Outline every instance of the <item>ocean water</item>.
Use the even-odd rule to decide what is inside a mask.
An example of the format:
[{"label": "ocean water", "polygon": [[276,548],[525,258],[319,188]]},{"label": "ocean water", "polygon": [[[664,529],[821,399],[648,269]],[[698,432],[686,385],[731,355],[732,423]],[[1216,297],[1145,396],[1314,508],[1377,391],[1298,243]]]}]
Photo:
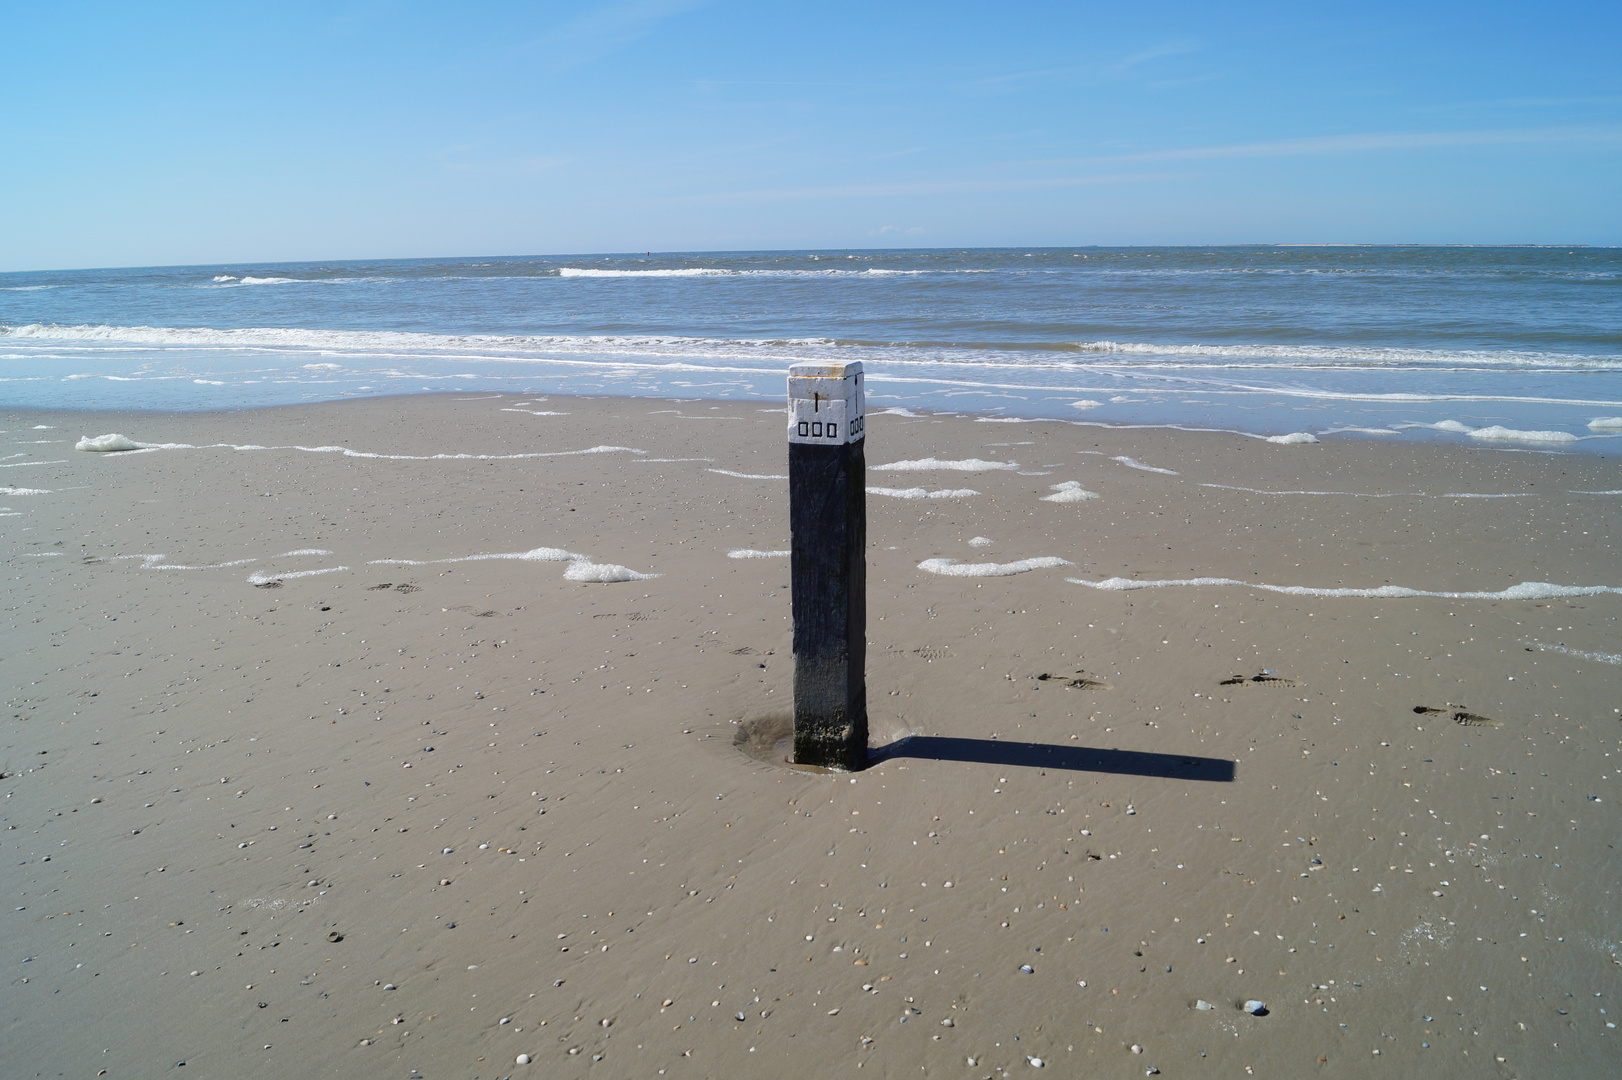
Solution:
[{"label": "ocean water", "polygon": [[492,391],[782,400],[788,364],[805,359],[862,360],[867,367],[869,408],[971,413],[989,421],[1061,420],[1109,426],[1170,426],[1238,431],[1260,437],[1430,439],[1529,449],[1607,450],[1622,433],[1622,248],[1243,247],[764,252],[441,259],[0,273],[0,403],[13,406],[142,409],[226,409],[390,394]]}]

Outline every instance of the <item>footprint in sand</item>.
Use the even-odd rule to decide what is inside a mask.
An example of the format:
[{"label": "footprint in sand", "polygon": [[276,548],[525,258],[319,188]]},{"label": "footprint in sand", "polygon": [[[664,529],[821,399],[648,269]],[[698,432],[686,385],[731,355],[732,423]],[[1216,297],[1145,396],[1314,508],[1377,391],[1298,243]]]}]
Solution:
[{"label": "footprint in sand", "polygon": [[1297,680],[1278,675],[1271,671],[1263,671],[1253,675],[1233,675],[1219,682],[1221,686],[1253,685],[1282,686],[1292,687],[1300,684]]},{"label": "footprint in sand", "polygon": [[1464,726],[1497,728],[1503,726],[1503,722],[1493,718],[1474,713],[1452,705],[1442,708],[1437,708],[1420,705],[1414,707],[1413,712],[1419,715],[1433,715],[1446,716],[1454,722]]},{"label": "footprint in sand", "polygon": [[1111,684],[1103,678],[1078,670],[1074,676],[1068,676],[1043,673],[1035,677],[1040,681],[1057,681],[1067,688],[1092,689],[1112,689]]}]

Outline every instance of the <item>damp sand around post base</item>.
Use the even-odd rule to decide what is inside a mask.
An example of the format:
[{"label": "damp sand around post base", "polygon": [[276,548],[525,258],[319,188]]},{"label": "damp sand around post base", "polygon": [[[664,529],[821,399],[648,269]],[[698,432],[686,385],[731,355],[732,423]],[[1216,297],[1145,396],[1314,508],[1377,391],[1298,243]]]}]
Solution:
[{"label": "damp sand around post base", "polygon": [[[1616,534],[1622,474],[1613,456],[1371,443],[1272,444],[1230,435],[978,423],[968,417],[871,416],[866,449],[875,488],[887,463],[932,497],[867,500],[869,769],[854,775],[797,771],[774,757],[791,697],[788,508],[782,409],[771,404],[483,396],[370,400],[219,414],[6,413],[6,631],[0,664],[8,694],[1,759],[10,1070],[118,1077],[168,1073],[393,1076],[822,1076],[834,1069],[996,1076],[1039,1060],[1066,1075],[1301,1076],[1326,1063],[1440,1076],[1601,1076],[1615,1059],[1619,949],[1613,898],[1622,761]],[[78,438],[122,433],[135,451],[76,452]],[[94,1041],[64,1036],[74,1018],[97,1025]]]}]

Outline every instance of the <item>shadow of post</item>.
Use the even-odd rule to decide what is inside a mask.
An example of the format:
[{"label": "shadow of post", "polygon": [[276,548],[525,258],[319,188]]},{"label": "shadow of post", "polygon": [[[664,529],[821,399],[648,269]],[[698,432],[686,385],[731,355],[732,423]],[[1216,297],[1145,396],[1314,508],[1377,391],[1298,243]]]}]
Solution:
[{"label": "shadow of post", "polygon": [[906,758],[1133,775],[1208,782],[1233,782],[1236,778],[1236,763],[1231,760],[1183,755],[982,739],[930,736],[916,736],[870,751],[869,765],[886,760]]}]

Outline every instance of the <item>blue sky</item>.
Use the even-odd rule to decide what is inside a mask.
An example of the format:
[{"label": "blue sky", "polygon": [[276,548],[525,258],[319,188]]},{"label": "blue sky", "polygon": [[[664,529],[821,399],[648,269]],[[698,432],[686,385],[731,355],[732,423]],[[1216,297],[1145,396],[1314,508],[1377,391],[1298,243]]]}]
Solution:
[{"label": "blue sky", "polygon": [[0,0],[7,50],[0,77],[0,270],[322,259],[660,250],[1281,242],[1622,242],[1622,4],[1497,4],[928,3],[630,0],[602,3],[40,4]]}]

